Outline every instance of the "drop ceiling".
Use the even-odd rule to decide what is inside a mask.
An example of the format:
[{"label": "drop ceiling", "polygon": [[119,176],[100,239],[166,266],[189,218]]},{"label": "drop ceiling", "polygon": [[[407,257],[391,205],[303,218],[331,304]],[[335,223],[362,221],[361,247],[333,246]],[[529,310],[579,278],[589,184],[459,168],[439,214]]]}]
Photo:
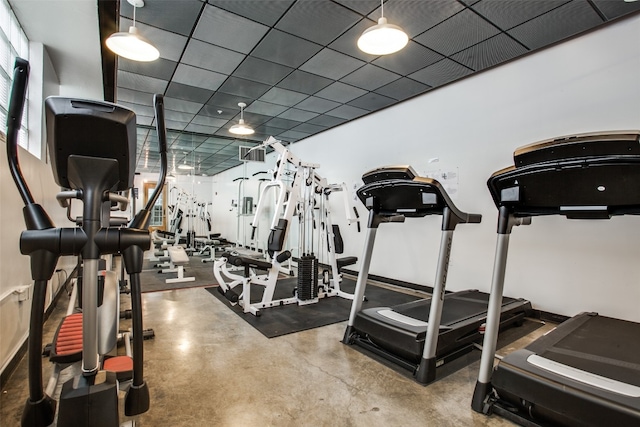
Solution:
[{"label": "drop ceiling", "polygon": [[[213,175],[239,164],[238,146],[253,146],[271,135],[287,143],[295,142],[531,52],[640,10],[640,2],[630,3],[616,0],[387,0],[383,11],[389,22],[401,26],[411,37],[408,46],[400,52],[386,56],[372,56],[357,50],[356,40],[365,29],[375,24],[380,15],[380,1],[371,0],[145,0],[145,7],[136,10],[136,27],[160,50],[160,59],[148,64],[118,58],[116,77],[116,101],[136,111],[138,119],[138,172],[158,172],[158,159],[152,104],[153,93],[164,93],[171,168],[183,163],[194,165],[197,175]],[[239,102],[247,103],[244,120],[257,131],[249,137],[235,138],[227,130],[239,120]],[[125,30],[132,24],[133,8],[126,0],[121,0],[119,26]]]}]

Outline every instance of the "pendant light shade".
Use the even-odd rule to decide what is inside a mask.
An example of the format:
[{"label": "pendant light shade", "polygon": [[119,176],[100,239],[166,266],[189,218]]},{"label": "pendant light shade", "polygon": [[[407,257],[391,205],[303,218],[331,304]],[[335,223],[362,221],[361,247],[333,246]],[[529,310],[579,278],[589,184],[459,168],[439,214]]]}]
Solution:
[{"label": "pendant light shade", "polygon": [[228,132],[238,135],[250,135],[255,132],[249,125],[245,124],[243,117],[243,110],[246,106],[246,104],[241,102],[237,104],[241,109],[241,117],[238,124],[232,125]]},{"label": "pendant light shade", "polygon": [[[374,55],[385,55],[397,52],[406,46],[409,39],[406,33],[400,27],[388,23],[386,17],[382,16],[378,19],[378,24],[365,30],[358,40],[357,44],[359,49],[366,53]],[[381,0],[381,15],[383,15],[383,0]]]},{"label": "pendant light shade", "polygon": [[159,51],[147,39],[140,35],[138,30],[135,26],[135,14],[136,8],[144,6],[144,0],[126,0],[134,7],[133,21],[133,25],[129,27],[129,32],[118,32],[113,34],[107,38],[106,43],[107,47],[117,55],[134,61],[147,62],[153,61],[159,58]]}]

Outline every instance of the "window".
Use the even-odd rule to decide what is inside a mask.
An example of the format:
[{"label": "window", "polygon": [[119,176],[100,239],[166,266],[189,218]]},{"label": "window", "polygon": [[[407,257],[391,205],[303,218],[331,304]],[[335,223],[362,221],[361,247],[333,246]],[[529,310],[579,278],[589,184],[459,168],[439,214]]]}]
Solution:
[{"label": "window", "polygon": [[[29,60],[29,43],[26,36],[9,5],[7,0],[0,0],[0,127],[4,134],[5,129],[11,84],[13,77],[13,69],[16,56]],[[28,135],[28,109],[26,103],[25,105],[20,132],[19,133],[19,145],[29,150]],[[38,146],[38,154],[40,149]]]}]

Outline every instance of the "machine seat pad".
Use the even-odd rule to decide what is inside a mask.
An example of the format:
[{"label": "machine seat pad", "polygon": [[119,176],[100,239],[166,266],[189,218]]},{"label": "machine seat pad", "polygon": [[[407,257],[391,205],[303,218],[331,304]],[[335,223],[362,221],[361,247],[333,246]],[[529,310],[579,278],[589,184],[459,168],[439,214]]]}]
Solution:
[{"label": "machine seat pad", "polygon": [[231,253],[227,252],[221,255],[226,258],[229,263],[235,266],[247,266],[253,268],[264,270],[268,270],[272,268],[272,263],[267,261],[239,255],[235,255]]},{"label": "machine seat pad", "polygon": [[82,346],[83,342],[82,331],[82,313],[75,313],[64,318],[60,324],[54,338],[50,357],[50,361],[57,363],[73,363],[82,359]]},{"label": "machine seat pad", "polygon": [[116,373],[117,381],[123,381],[128,380],[132,378],[133,370],[133,359],[128,356],[117,356],[111,357],[105,359],[103,363],[103,370],[110,371]]},{"label": "machine seat pad", "polygon": [[168,249],[170,260],[174,265],[184,265],[189,263],[189,258],[185,250],[182,246],[169,246]]}]

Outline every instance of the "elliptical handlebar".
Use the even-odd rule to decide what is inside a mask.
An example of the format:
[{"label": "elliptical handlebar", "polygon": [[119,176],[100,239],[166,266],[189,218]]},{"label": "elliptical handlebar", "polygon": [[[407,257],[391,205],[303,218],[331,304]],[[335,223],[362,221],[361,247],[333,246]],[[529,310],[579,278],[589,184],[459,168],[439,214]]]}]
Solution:
[{"label": "elliptical handlebar", "polygon": [[150,218],[150,211],[157,201],[163,189],[165,183],[167,172],[167,147],[166,130],[164,112],[164,98],[162,94],[154,94],[154,108],[160,156],[161,157],[160,168],[160,174],[155,189],[144,208],[136,215],[129,225],[129,228],[147,229]]},{"label": "elliptical handlebar", "polygon": [[21,124],[26,95],[27,85],[30,68],[28,61],[18,57],[15,59],[13,89],[10,96],[7,118],[7,156],[11,173],[18,190],[25,205],[35,204],[35,202],[23,176],[18,161],[18,136]]}]

